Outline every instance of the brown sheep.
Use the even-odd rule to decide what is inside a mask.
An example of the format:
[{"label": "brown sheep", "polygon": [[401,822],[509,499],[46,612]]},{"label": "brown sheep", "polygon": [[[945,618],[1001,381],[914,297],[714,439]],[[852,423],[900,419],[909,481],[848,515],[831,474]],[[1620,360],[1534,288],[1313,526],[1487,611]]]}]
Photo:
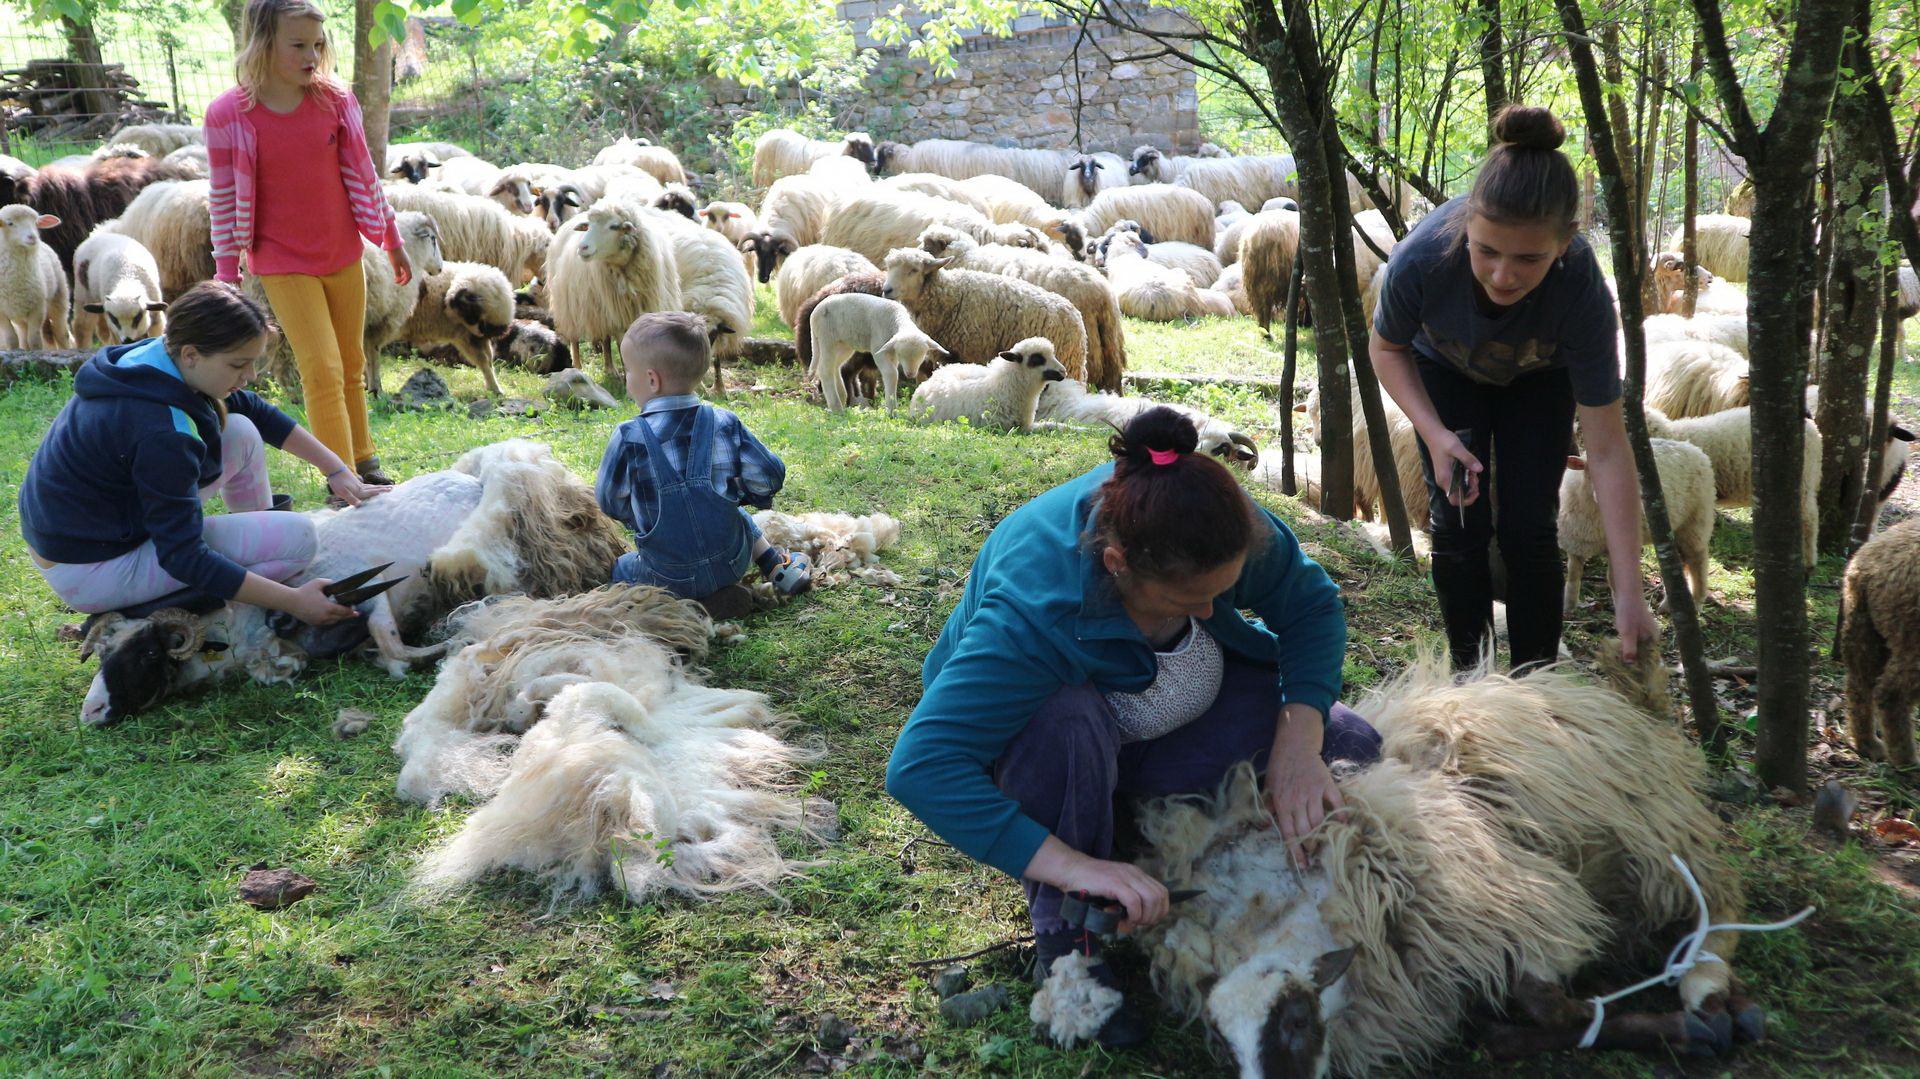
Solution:
[{"label": "brown sheep", "polygon": [[18,203],[61,218],[60,225],[48,231],[42,239],[59,255],[64,270],[71,276],[74,252],[99,223],[119,216],[143,187],[160,180],[193,178],[192,170],[154,158],[132,158],[115,156],[98,160],[83,168],[48,167],[24,176],[0,174],[0,205]]}]

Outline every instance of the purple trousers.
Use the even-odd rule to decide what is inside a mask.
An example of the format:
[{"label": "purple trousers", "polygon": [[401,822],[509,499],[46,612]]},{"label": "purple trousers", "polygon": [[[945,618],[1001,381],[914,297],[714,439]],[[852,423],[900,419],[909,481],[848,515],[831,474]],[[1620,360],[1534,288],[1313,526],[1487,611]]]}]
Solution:
[{"label": "purple trousers", "polygon": [[[1065,687],[1046,700],[993,766],[997,787],[1020,804],[1023,811],[1074,850],[1104,859],[1112,856],[1119,800],[1214,791],[1234,764],[1250,760],[1257,771],[1265,769],[1281,704],[1274,670],[1227,658],[1220,691],[1212,707],[1193,722],[1155,739],[1123,744],[1114,713],[1102,693],[1089,684]],[[1366,763],[1379,757],[1381,736],[1363,717],[1336,702],[1325,721],[1322,758]],[[1035,932],[1054,932],[1067,928],[1059,913],[1062,893],[1051,886],[1024,880]]]}]

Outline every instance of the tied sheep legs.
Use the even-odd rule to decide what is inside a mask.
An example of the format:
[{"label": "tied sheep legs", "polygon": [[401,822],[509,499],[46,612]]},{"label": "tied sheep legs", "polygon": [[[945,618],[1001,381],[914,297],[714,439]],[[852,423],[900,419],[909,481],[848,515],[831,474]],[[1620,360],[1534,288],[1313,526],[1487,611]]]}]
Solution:
[{"label": "tied sheep legs", "polygon": [[[1695,1014],[1682,1009],[1669,1012],[1622,1012],[1609,1015],[1602,1024],[1591,1048],[1598,1050],[1623,1049],[1644,1052],[1676,1051],[1689,1055],[1706,1056],[1727,1052],[1735,1040],[1757,1042],[1764,1039],[1765,1022],[1763,1010],[1749,999],[1737,982],[1729,995],[1709,997]],[[1511,1003],[1533,1026],[1490,1023],[1481,1041],[1496,1059],[1511,1060],[1578,1048],[1593,1014],[1593,1004],[1571,998],[1561,986],[1529,974],[1522,974]]]}]

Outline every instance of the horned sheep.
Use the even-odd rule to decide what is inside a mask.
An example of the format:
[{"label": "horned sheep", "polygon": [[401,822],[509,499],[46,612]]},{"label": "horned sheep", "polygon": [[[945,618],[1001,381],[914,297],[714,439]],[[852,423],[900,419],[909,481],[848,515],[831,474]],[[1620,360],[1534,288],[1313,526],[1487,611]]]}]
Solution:
[{"label": "horned sheep", "polygon": [[76,347],[89,348],[101,343],[123,344],[164,334],[166,304],[162,297],[159,269],[151,252],[138,241],[115,232],[98,230],[76,251],[72,330]]},{"label": "horned sheep", "polygon": [[571,170],[549,163],[521,162],[503,168],[487,195],[511,212],[525,215],[535,213],[536,198],[546,186],[563,181]]},{"label": "horned sheep", "polygon": [[838,142],[810,139],[789,129],[774,129],[762,134],[755,143],[752,170],[752,180],[755,187],[768,188],[784,177],[807,172],[813,163],[823,158],[842,155],[857,159],[871,170],[876,162],[875,149],[872,137],[863,132],[851,132]]},{"label": "horned sheep", "polygon": [[882,401],[889,414],[896,409],[899,384],[903,375],[915,379],[935,342],[918,328],[906,307],[894,300],[851,292],[825,299],[813,310],[809,325],[813,340],[808,375],[819,382],[828,411],[841,412],[845,406],[843,383],[839,373],[842,364],[858,352],[871,356],[880,374]]},{"label": "horned sheep", "polygon": [[987,365],[951,364],[937,370],[915,390],[910,405],[910,417],[921,422],[948,422],[964,418],[973,425],[1026,432],[1032,429],[1039,397],[1049,382],[1063,381],[1067,374],[1055,354],[1051,342],[1043,338],[1030,338],[995,356]]},{"label": "horned sheep", "polygon": [[0,210],[0,347],[37,349],[47,346],[70,348],[75,344],[69,322],[69,290],[57,253],[41,239],[41,232],[58,228],[62,222],[56,215],[40,213],[28,206],[12,205]]},{"label": "horned sheep", "polygon": [[1103,152],[1089,155],[1083,154],[1075,157],[1069,167],[1061,192],[1060,205],[1070,209],[1083,209],[1103,190],[1128,186],[1127,162],[1115,154]]},{"label": "horned sheep", "polygon": [[[873,262],[857,252],[822,244],[814,244],[797,249],[782,262],[774,283],[777,304],[782,320],[790,326],[799,327],[799,309],[821,289],[838,280],[852,274],[879,275],[879,269]],[[878,295],[877,289],[871,294]]]},{"label": "horned sheep", "polygon": [[1856,749],[1865,760],[1884,760],[1899,768],[1911,768],[1916,761],[1911,710],[1920,695],[1920,521],[1907,521],[1885,530],[1861,547],[1846,566],[1843,597],[1844,619],[1840,636],[1842,656],[1848,673],[1846,690],[1849,730]]},{"label": "horned sheep", "polygon": [[1061,363],[1074,378],[1085,378],[1087,366],[1087,338],[1080,315],[1070,302],[1033,284],[994,274],[950,268],[950,260],[940,259],[917,249],[901,249],[886,255],[884,297],[902,302],[913,315],[920,328],[964,362],[983,363],[1025,338],[1044,337],[1053,342]]},{"label": "horned sheep", "polygon": [[[1651,445],[1675,543],[1696,605],[1705,603],[1708,596],[1708,554],[1715,521],[1715,483],[1713,462],[1702,449],[1687,443],[1655,437]],[[1583,461],[1576,468],[1571,464],[1561,483],[1558,525],[1559,546],[1567,555],[1563,610],[1577,610],[1585,563],[1606,553],[1606,537],[1598,505]],[[1652,543],[1644,517],[1641,524],[1641,545]],[[1670,591],[1679,582],[1666,582]]]}]

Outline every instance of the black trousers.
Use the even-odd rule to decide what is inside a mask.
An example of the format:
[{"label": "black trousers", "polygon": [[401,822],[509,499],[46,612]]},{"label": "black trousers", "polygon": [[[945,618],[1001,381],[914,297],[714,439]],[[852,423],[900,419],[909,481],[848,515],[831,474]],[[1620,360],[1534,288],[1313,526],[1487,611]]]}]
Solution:
[{"label": "black trousers", "polygon": [[1506,572],[1506,596],[1512,669],[1553,661],[1557,657],[1563,619],[1561,604],[1564,564],[1557,540],[1558,493],[1571,443],[1575,404],[1567,372],[1554,368],[1522,376],[1503,387],[1476,382],[1453,368],[1420,357],[1416,368],[1442,423],[1452,430],[1471,430],[1468,448],[1490,471],[1482,475],[1481,496],[1462,513],[1448,501],[1444,476],[1437,481],[1424,441],[1420,445],[1433,541],[1432,576],[1455,667],[1475,665],[1492,629],[1493,578],[1488,547],[1496,535]]}]

